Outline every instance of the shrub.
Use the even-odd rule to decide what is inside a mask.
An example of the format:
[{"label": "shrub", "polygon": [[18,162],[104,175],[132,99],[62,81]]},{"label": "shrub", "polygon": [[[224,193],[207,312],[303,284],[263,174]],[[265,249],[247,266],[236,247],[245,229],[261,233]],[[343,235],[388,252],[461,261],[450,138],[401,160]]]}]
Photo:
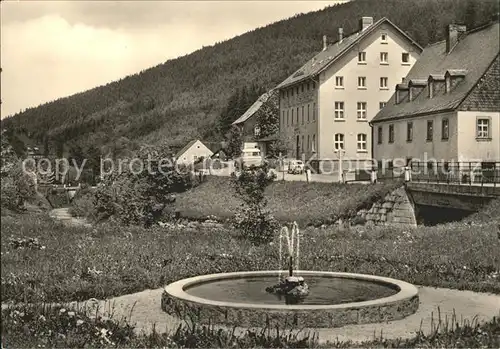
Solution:
[{"label": "shrub", "polygon": [[268,165],[264,164],[262,167],[256,167],[244,168],[238,176],[234,176],[234,182],[237,195],[242,199],[242,204],[236,216],[235,225],[241,232],[244,237],[255,243],[265,243],[272,240],[278,227],[278,223],[270,214],[266,208],[267,202],[265,195],[265,189],[274,181],[275,177],[274,173],[270,173]]},{"label": "shrub", "polygon": [[161,166],[162,151],[149,147],[142,147],[136,155],[142,160],[148,170],[134,172],[129,170],[118,173],[111,173],[100,183],[94,192],[80,193],[75,197],[71,212],[76,215],[87,217],[92,217],[96,222],[112,218],[126,225],[143,225],[148,227],[161,218],[165,218],[164,212],[169,210],[165,208],[173,203],[172,194],[184,191],[194,185],[194,180],[188,167]]}]

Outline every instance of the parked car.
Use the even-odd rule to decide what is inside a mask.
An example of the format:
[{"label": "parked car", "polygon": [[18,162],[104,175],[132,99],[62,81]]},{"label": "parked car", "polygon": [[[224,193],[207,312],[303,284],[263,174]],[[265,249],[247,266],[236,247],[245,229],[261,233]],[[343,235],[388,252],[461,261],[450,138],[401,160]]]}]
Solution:
[{"label": "parked car", "polygon": [[288,168],[287,172],[291,174],[303,174],[305,170],[305,166],[302,160],[289,160],[288,164]]},{"label": "parked car", "polygon": [[256,148],[246,148],[248,149],[243,149],[240,156],[236,159],[235,160],[235,167],[236,169],[249,167],[253,165],[254,166],[262,166],[263,162],[263,158],[261,154],[260,149]]}]

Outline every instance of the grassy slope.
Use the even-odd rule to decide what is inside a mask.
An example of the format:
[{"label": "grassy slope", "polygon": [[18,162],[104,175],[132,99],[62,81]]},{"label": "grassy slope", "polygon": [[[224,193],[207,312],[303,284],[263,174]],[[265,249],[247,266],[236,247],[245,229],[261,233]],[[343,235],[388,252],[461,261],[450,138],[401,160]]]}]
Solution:
[{"label": "grassy slope", "polygon": [[[286,182],[276,181],[267,189],[268,207],[272,214],[279,220],[283,222],[297,221],[302,226],[327,224],[335,222],[340,217],[351,217],[361,208],[368,206],[379,198],[383,198],[389,192],[401,185],[399,182],[383,183],[375,185],[368,185],[356,184],[346,185],[327,183]],[[209,177],[208,181],[178,196],[176,202],[177,209],[183,217],[198,219],[210,215],[214,215],[220,218],[232,218],[241,204],[241,200],[236,195],[229,177]]]}]

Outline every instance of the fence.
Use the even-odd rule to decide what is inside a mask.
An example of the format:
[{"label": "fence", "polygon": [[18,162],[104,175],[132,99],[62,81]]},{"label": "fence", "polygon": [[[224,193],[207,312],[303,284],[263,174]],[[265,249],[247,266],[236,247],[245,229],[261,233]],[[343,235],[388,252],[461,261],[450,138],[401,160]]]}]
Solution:
[{"label": "fence", "polygon": [[447,162],[411,162],[411,181],[422,182],[432,182],[454,184],[483,185],[490,185],[495,186],[500,185],[500,162],[455,162],[451,163]]}]

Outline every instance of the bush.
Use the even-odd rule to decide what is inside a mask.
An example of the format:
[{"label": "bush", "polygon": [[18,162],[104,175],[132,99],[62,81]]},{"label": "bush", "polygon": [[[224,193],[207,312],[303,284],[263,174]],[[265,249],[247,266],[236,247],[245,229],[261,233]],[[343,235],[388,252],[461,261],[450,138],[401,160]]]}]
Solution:
[{"label": "bush", "polygon": [[233,175],[236,192],[243,202],[236,216],[236,219],[234,224],[237,229],[241,231],[242,235],[254,243],[266,243],[271,241],[275,235],[275,233],[279,226],[277,222],[266,209],[267,203],[265,196],[265,189],[274,181],[275,177],[274,173],[270,173],[268,165],[264,164],[262,167],[256,167],[244,168],[238,176]]},{"label": "bush", "polygon": [[93,192],[82,192],[77,194],[73,201],[71,212],[76,215],[94,219],[96,221],[101,221],[111,218],[125,225],[142,225],[148,227],[160,219],[170,216],[163,213],[169,211],[167,207],[173,203],[172,194],[185,191],[193,186],[196,180],[192,176],[189,167],[166,167],[161,165],[161,152],[149,147],[144,147],[139,150],[137,157],[142,160],[148,170],[139,171],[135,173],[131,171],[125,171],[121,173],[113,173],[103,180]]}]

